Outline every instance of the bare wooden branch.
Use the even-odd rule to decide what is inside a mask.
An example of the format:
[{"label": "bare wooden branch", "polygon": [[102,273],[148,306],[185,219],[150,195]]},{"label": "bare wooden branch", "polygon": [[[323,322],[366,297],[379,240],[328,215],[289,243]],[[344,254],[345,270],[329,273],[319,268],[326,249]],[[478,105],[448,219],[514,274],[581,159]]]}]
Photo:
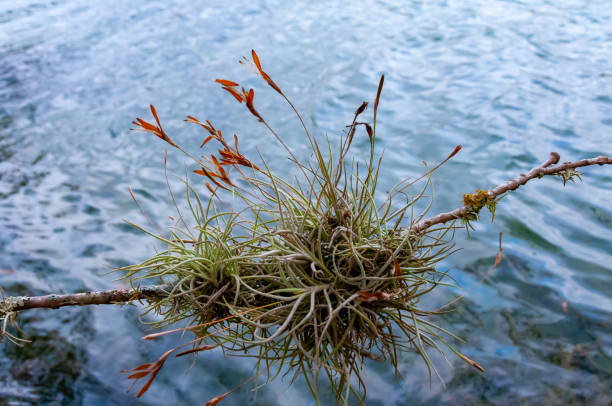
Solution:
[{"label": "bare wooden branch", "polygon": [[[119,289],[104,291],[58,295],[36,296],[32,297],[22,296],[6,298],[0,301],[0,315],[23,310],[37,308],[50,308],[54,309],[65,306],[75,306],[123,303],[146,298],[162,298],[167,296],[169,289],[169,284],[156,286],[142,287],[138,289]],[[525,184],[532,179],[550,175],[558,175],[566,171],[585,166],[612,164],[612,158],[604,156],[556,165],[560,159],[559,153],[551,152],[549,158],[539,166],[533,168],[526,174],[522,174],[488,191],[489,198],[495,198],[509,191],[514,190]],[[454,210],[425,219],[412,226],[409,230],[412,233],[419,233],[435,225],[444,223],[461,218],[469,212],[470,208],[465,205]]]},{"label": "bare wooden branch", "polygon": [[170,285],[157,285],[151,286],[141,287],[137,289],[118,289],[110,290],[58,295],[54,294],[43,296],[18,296],[5,298],[0,303],[0,313],[15,312],[28,309],[41,308],[46,308],[55,309],[66,306],[76,306],[125,303],[131,301],[149,298],[162,298],[167,296]]},{"label": "bare wooden branch", "polygon": [[[567,162],[559,165],[551,166],[558,163],[560,159],[559,153],[551,152],[549,158],[542,164],[532,169],[526,174],[522,174],[488,191],[489,198],[495,198],[509,191],[514,190],[527,183],[531,179],[538,178],[549,175],[557,175],[571,169],[598,164],[601,165],[612,164],[612,158],[604,156],[572,162]],[[409,231],[413,233],[419,233],[435,225],[444,223],[464,217],[469,211],[471,207],[463,206],[454,210],[437,215],[423,220],[412,226]]]}]

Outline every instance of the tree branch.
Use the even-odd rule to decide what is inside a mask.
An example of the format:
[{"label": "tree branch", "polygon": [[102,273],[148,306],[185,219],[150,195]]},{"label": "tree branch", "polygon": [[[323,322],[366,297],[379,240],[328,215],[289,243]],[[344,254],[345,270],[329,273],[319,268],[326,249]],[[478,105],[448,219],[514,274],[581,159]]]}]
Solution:
[{"label": "tree branch", "polygon": [[[559,154],[555,152],[551,152],[549,158],[542,164],[532,169],[526,174],[522,174],[488,191],[488,198],[493,199],[509,191],[514,190],[523,185],[533,178],[539,178],[548,175],[558,175],[563,172],[577,168],[596,164],[601,165],[612,164],[612,158],[607,157],[602,155],[595,158],[581,160],[574,162],[568,162],[553,166],[549,166],[558,163],[560,158]],[[464,217],[470,211],[470,207],[463,206],[449,212],[441,213],[435,216],[422,220],[411,227],[409,231],[413,233],[419,233],[429,228],[434,225],[444,223]]]},{"label": "tree branch", "polygon": [[110,304],[118,304],[148,298],[162,298],[167,296],[170,285],[155,285],[142,287],[135,289],[117,289],[111,290],[69,294],[60,295],[54,294],[43,296],[18,296],[6,298],[0,301],[0,314],[36,308],[46,308],[55,309],[66,306],[76,306]]},{"label": "tree branch", "polygon": [[[31,297],[25,296],[9,297],[0,301],[0,317],[12,312],[36,308],[49,308],[56,309],[63,306],[113,304],[123,303],[148,298],[162,298],[167,296],[170,285],[159,285],[143,287],[136,289],[119,289],[104,291],[57,295],[37,296]],[[488,191],[488,198],[493,199],[509,191],[514,190],[525,184],[532,179],[550,175],[558,175],[572,169],[587,166],[612,164],[612,158],[604,156],[556,165],[560,158],[559,153],[551,152],[549,158],[542,164],[532,169],[526,174],[522,174]],[[413,233],[419,233],[434,225],[444,223],[461,218],[468,214],[471,208],[467,206],[463,206],[454,210],[425,219],[412,226],[409,231]]]}]

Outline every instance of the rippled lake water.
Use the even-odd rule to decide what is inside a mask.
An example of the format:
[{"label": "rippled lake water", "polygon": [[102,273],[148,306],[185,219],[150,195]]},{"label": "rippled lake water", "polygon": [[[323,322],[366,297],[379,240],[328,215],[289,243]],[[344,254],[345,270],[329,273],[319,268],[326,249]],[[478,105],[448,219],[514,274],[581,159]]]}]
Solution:
[{"label": "rippled lake water", "polygon": [[[148,103],[155,104],[167,130],[184,145],[197,149],[203,134],[181,122],[186,113],[213,120],[218,127],[239,134],[245,156],[260,152],[279,170],[290,167],[284,155],[264,129],[212,81],[221,76],[256,88],[258,106],[302,159],[309,158],[301,131],[290,111],[268,87],[235,62],[255,47],[266,69],[294,100],[315,135],[338,137],[359,104],[374,97],[380,73],[387,74],[377,130],[381,148],[386,148],[383,187],[423,172],[422,160],[436,163],[460,143],[465,148],[435,176],[435,212],[456,208],[464,192],[491,187],[543,161],[553,149],[567,161],[612,153],[612,4],[608,1],[513,1],[509,0],[316,2],[236,1],[220,3],[199,1],[45,1],[15,0],[0,3],[0,285],[7,295],[107,289],[119,285],[107,270],[144,259],[157,247],[152,240],[123,223],[123,219],[146,222],[127,194],[129,185],[158,226],[169,226],[174,209],[163,178],[163,144],[149,136],[129,132],[131,119],[148,116]],[[610,404],[612,397],[612,168],[588,167],[582,184],[563,186],[558,179],[537,180],[502,200],[492,225],[486,215],[469,237],[460,231],[455,239],[461,250],[443,263],[462,288],[442,291],[429,303],[432,307],[463,293],[467,295],[454,312],[442,317],[442,325],[467,340],[457,348],[487,368],[483,375],[449,355],[452,369],[436,359],[448,388],[428,379],[426,369],[414,354],[404,354],[398,379],[386,364],[367,364],[368,405],[441,404]],[[201,357],[190,370],[190,361],[168,363],[142,400],[125,393],[128,383],[118,371],[153,360],[173,342],[143,342],[138,307],[104,307],[23,312],[19,324],[32,343],[22,348],[4,344],[0,348],[0,404],[198,405],[232,387],[248,376],[251,363],[212,352]],[[301,405],[310,403],[305,384],[284,379],[264,387],[254,402],[248,389],[234,394],[227,404]],[[504,260],[481,284],[496,254],[498,232],[504,232]],[[189,162],[171,152],[168,167],[180,178]],[[355,152],[366,151],[367,143],[357,143]]]}]

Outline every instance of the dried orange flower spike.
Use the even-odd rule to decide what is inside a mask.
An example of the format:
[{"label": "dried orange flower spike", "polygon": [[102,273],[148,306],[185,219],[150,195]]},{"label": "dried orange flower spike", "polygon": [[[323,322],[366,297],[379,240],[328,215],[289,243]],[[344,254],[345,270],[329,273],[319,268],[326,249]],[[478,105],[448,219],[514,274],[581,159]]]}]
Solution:
[{"label": "dried orange flower spike", "polygon": [[159,119],[155,109],[153,105],[150,105],[150,108],[155,120],[156,120],[157,126],[150,123],[141,119],[142,118],[137,118],[136,121],[133,121],[133,124],[141,128],[131,129],[145,132],[149,132],[155,135],[161,139],[167,142],[172,146],[177,147],[177,146],[171,139],[163,130]]},{"label": "dried orange flower spike", "polygon": [[260,122],[264,122],[263,118],[260,115],[255,109],[253,104],[254,94],[254,90],[250,89],[247,93],[245,89],[242,89],[243,94],[246,102],[247,107],[252,114],[256,117],[257,117]]},{"label": "dried orange flower spike", "polygon": [[266,72],[264,72],[261,66],[258,56],[254,50],[252,50],[252,55],[253,61],[262,77],[270,86],[280,94],[282,95],[283,94],[281,90],[269,76]]},{"label": "dried orange flower spike", "polygon": [[223,89],[227,91],[241,104],[244,100],[244,96],[233,88],[239,86],[239,84],[235,82],[223,79],[217,79],[214,81],[223,85]]},{"label": "dried orange flower spike", "polygon": [[250,167],[259,171],[260,169],[240,153],[238,147],[238,140],[236,135],[234,135],[235,147],[235,151],[232,151],[231,148],[227,147],[223,150],[219,150],[219,154],[221,155],[221,165],[241,165],[246,167]]},{"label": "dried orange flower spike", "polygon": [[137,381],[151,374],[149,379],[142,388],[138,391],[137,397],[141,397],[149,388],[157,375],[163,366],[165,362],[169,355],[175,351],[175,349],[171,349],[162,355],[158,360],[153,363],[147,363],[139,366],[131,370],[121,370],[120,373],[130,373],[127,379],[133,379],[135,380],[128,390],[129,391]]},{"label": "dried orange flower spike", "polygon": [[230,87],[234,87],[239,86],[239,84],[235,82],[227,80],[221,79],[216,79],[215,82],[219,83],[224,86]]}]

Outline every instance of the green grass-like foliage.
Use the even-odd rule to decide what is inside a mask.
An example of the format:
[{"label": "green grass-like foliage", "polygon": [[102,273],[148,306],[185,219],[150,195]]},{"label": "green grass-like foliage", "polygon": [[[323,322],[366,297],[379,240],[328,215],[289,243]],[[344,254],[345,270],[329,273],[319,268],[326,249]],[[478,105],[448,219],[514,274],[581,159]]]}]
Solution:
[{"label": "green grass-like foliage", "polygon": [[[436,371],[426,351],[448,346],[440,334],[451,335],[428,319],[434,312],[419,308],[420,298],[444,283],[446,275],[436,269],[436,264],[451,253],[453,224],[413,233],[409,226],[423,218],[425,212],[415,213],[415,205],[431,187],[430,175],[437,167],[423,175],[424,184],[412,198],[407,198],[406,189],[414,183],[405,180],[388,192],[376,191],[382,157],[375,156],[376,117],[384,76],[380,82],[374,106],[373,124],[358,121],[368,104],[361,104],[335,152],[328,139],[323,145],[310,135],[299,114],[282,91],[262,69],[254,50],[252,55],[255,71],[290,104],[302,124],[314,158],[310,163],[300,163],[288,147],[256,110],[253,103],[254,90],[240,89],[237,83],[226,80],[216,80],[265,125],[288,152],[298,171],[297,180],[285,179],[274,174],[265,162],[255,164],[239,152],[237,137],[231,146],[219,130],[190,116],[185,120],[201,126],[209,135],[202,145],[218,141],[222,148],[217,156],[194,158],[175,143],[162,128],[155,109],[151,107],[157,126],[138,119],[135,123],[140,129],[154,134],[194,159],[200,168],[194,171],[207,181],[204,200],[187,181],[187,202],[196,226],[188,228],[182,216],[167,237],[151,234],[167,245],[166,249],[140,264],[121,268],[133,285],[142,279],[167,282],[172,286],[167,297],[149,303],[147,310],[160,316],[157,328],[185,321],[188,327],[148,335],[148,339],[175,332],[192,331],[194,339],[171,350],[156,362],[130,370],[132,379],[150,378],[138,395],[145,392],[170,353],[180,356],[220,347],[226,354],[256,357],[256,376],[269,380],[284,372],[304,377],[318,404],[320,376],[327,377],[338,403],[349,402],[349,397],[364,402],[367,384],[361,379],[364,358],[390,362],[397,372],[399,354],[406,349],[420,355],[431,371]],[[370,155],[362,162],[346,158],[355,136],[369,137]],[[226,211],[224,199],[240,200],[241,212]],[[236,169],[238,180],[230,178],[229,168]],[[457,353],[465,361],[479,368],[476,363]]]}]

